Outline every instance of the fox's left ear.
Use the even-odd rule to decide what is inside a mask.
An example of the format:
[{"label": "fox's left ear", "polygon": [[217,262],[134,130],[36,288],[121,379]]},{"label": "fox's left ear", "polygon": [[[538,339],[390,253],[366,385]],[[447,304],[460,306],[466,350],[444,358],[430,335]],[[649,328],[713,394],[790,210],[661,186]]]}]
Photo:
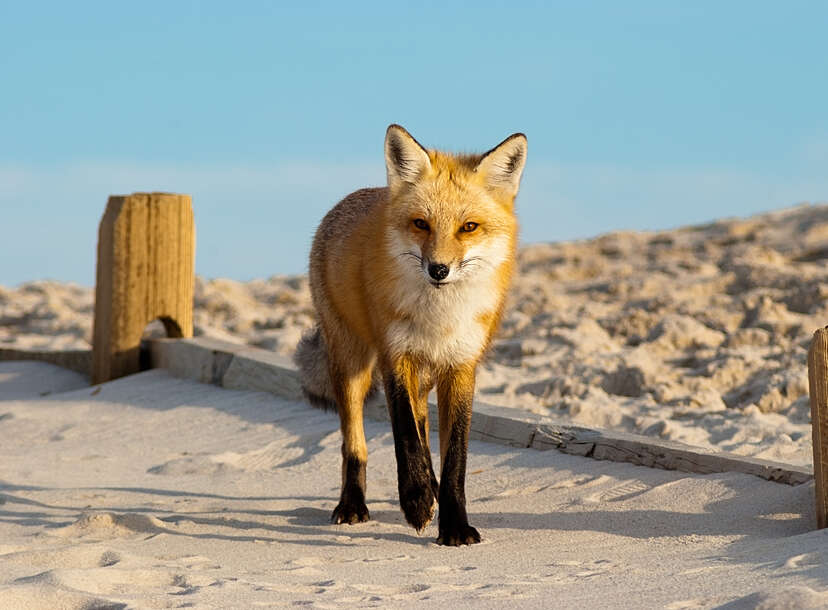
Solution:
[{"label": "fox's left ear", "polygon": [[521,133],[515,133],[507,138],[491,150],[484,154],[475,171],[484,175],[489,186],[496,189],[501,189],[513,198],[517,193],[525,164],[527,152],[527,137]]}]

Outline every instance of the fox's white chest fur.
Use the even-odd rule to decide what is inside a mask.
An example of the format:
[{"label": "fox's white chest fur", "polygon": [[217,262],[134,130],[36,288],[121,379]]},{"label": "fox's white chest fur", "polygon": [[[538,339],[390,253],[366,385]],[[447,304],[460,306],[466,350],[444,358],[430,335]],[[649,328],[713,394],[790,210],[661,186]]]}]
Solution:
[{"label": "fox's white chest fur", "polygon": [[479,320],[480,315],[496,311],[502,296],[492,283],[488,273],[437,288],[429,285],[418,272],[415,276],[406,274],[396,289],[397,312],[402,316],[388,325],[385,335],[389,350],[396,357],[410,355],[424,359],[437,367],[451,366],[475,360],[481,355],[487,341],[489,328]]}]

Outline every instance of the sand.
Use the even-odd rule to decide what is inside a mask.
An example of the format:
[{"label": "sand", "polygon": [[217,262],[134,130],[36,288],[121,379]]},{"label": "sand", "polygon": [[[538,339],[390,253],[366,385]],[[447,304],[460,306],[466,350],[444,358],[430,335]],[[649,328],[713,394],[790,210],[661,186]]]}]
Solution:
[{"label": "sand", "polygon": [[799,608],[828,606],[828,533],[813,530],[813,485],[787,486],[740,474],[693,475],[472,441],[467,489],[471,522],[481,530],[483,543],[468,548],[437,547],[434,523],[420,535],[405,524],[397,500],[393,443],[388,423],[368,421],[368,505],[374,520],[357,526],[331,525],[327,520],[337,500],[340,458],[337,416],[264,393],[228,390],[175,378],[157,369],[91,388],[82,377],[45,363],[0,362],[0,608],[107,608],[406,607],[419,606],[562,608]]},{"label": "sand", "polygon": [[[541,413],[588,426],[621,430],[800,465],[812,462],[805,359],[812,332],[828,322],[828,205],[805,205],[744,219],[727,219],[704,225],[657,232],[618,232],[583,241],[527,246],[520,250],[520,266],[500,333],[479,373],[478,396],[486,402]],[[306,276],[276,277],[245,282],[196,278],[195,333],[291,354],[303,331],[314,323]],[[92,289],[70,284],[39,281],[0,290],[0,347],[59,349],[90,347],[94,301]],[[147,332],[164,334],[159,323]]]}]

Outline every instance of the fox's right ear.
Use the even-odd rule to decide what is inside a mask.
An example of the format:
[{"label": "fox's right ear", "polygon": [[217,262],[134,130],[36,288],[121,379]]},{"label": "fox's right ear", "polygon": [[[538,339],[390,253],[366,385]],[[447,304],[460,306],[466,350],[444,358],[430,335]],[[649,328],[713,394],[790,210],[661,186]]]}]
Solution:
[{"label": "fox's right ear", "polygon": [[387,174],[388,186],[393,189],[403,183],[414,183],[420,175],[430,167],[431,163],[428,153],[404,128],[396,124],[392,124],[387,129],[384,148]]}]

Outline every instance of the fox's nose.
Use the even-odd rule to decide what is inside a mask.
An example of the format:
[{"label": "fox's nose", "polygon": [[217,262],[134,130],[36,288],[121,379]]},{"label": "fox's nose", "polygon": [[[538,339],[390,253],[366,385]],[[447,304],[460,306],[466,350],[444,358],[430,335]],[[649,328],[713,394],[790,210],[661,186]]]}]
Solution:
[{"label": "fox's nose", "polygon": [[441,281],[447,277],[449,273],[449,267],[443,264],[431,263],[433,264],[429,264],[428,269],[429,274],[434,280]]}]

